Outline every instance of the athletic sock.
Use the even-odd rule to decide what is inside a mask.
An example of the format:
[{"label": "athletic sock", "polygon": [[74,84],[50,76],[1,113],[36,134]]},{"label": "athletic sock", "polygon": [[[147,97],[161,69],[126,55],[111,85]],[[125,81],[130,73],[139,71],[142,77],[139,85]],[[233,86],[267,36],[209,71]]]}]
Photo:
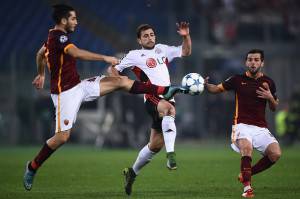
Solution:
[{"label": "athletic sock", "polygon": [[42,165],[44,161],[48,159],[50,156],[55,150],[51,149],[48,145],[46,142],[36,157],[31,162],[29,165],[29,169],[35,171]]},{"label": "athletic sock", "polygon": [[129,92],[129,93],[136,94],[143,94],[143,93],[155,95],[159,95],[164,94],[168,91],[169,87],[158,86],[156,85],[151,84],[138,81],[134,81],[134,82]]},{"label": "athletic sock", "polygon": [[265,156],[259,160],[252,168],[251,170],[252,174],[253,175],[254,175],[263,171],[271,167],[275,162],[273,162],[266,156]]},{"label": "athletic sock", "polygon": [[164,140],[166,150],[167,154],[169,152],[174,152],[174,148],[176,136],[176,131],[175,118],[171,116],[164,116],[162,120],[162,128]]},{"label": "athletic sock", "polygon": [[136,175],[138,175],[138,174],[142,168],[146,165],[151,161],[153,157],[156,153],[150,150],[148,146],[148,143],[147,145],[143,147],[143,148],[139,153],[137,158],[132,168]]},{"label": "athletic sock", "polygon": [[251,164],[252,158],[249,156],[242,156],[241,161],[241,173],[243,178],[243,182],[244,186],[249,186],[251,182]]}]

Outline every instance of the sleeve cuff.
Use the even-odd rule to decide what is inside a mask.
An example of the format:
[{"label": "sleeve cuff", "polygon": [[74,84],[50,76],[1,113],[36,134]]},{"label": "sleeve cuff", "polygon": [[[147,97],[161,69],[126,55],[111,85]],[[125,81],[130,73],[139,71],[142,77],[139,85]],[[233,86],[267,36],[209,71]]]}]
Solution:
[{"label": "sleeve cuff", "polygon": [[73,44],[69,44],[64,48],[64,52],[65,54],[70,47],[75,47],[75,45]]}]

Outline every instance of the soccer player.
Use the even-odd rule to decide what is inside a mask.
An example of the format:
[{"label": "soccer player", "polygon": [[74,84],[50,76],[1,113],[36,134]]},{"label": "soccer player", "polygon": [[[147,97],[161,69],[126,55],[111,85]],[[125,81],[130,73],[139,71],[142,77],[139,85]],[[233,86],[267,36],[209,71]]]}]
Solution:
[{"label": "soccer player", "polygon": [[[131,51],[122,59],[120,63],[113,68],[111,68],[111,75],[117,75],[125,69],[130,67],[136,75],[138,79],[144,82],[151,83],[162,86],[170,86],[170,77],[167,64],[177,57],[189,56],[191,53],[192,42],[189,32],[189,24],[185,22],[181,22],[178,26],[178,33],[183,39],[181,46],[170,46],[162,44],[156,44],[156,35],[153,27],[147,24],[140,25],[137,29],[137,42],[141,45],[141,49]],[[171,170],[177,169],[174,148],[176,135],[175,114],[175,103],[174,99],[166,100],[159,95],[145,94],[145,105],[148,112],[152,118],[152,125],[149,143],[140,151],[136,160],[132,167],[133,168],[124,168],[125,182],[125,192],[130,196],[132,189],[132,185],[136,177],[144,166],[151,161],[154,155],[158,153],[165,144],[167,155],[167,167]]]},{"label": "soccer player", "polygon": [[[268,103],[270,110],[275,111],[279,101],[276,95],[276,87],[274,81],[269,77],[262,73],[262,69],[264,65],[264,51],[257,49],[253,49],[248,52],[246,56],[245,63],[247,69],[244,74],[236,75],[229,78],[220,84],[216,85],[208,83],[208,77],[206,78],[205,83],[206,89],[211,93],[220,93],[226,91],[233,90],[235,93],[235,112],[233,122],[231,139],[232,137],[232,145],[233,150],[241,154],[241,162],[240,173],[238,177],[239,181],[243,184],[244,188],[242,196],[248,198],[254,197],[253,189],[251,185],[251,176],[261,172],[271,167],[281,156],[281,150],[278,142],[267,128],[267,123],[265,117],[265,108]],[[251,166],[253,148],[254,149],[258,150],[263,156],[254,166]]]},{"label": "soccer player", "polygon": [[38,89],[42,89],[44,85],[45,75],[45,64],[47,63],[50,74],[51,96],[56,112],[56,127],[54,136],[48,139],[40,151],[34,159],[26,164],[26,168],[23,180],[24,186],[26,190],[31,190],[34,177],[39,167],[49,158],[52,153],[62,145],[67,142],[70,136],[72,127],[76,120],[77,113],[82,102],[87,101],[91,101],[119,89],[135,94],[143,93],[154,94],[162,94],[169,98],[173,96],[176,92],[180,91],[180,87],[163,87],[131,80],[124,76],[112,77],[98,76],[81,81],[76,69],[76,58],[84,60],[104,61],[113,65],[119,62],[116,58],[86,51],[78,48],[70,41],[69,34],[74,31],[77,24],[76,12],[73,8],[67,5],[60,4],[54,6],[53,17],[55,23],[55,27],[49,31],[47,42],[41,47],[37,54],[36,63],[37,61],[38,74],[33,81],[33,85]]}]

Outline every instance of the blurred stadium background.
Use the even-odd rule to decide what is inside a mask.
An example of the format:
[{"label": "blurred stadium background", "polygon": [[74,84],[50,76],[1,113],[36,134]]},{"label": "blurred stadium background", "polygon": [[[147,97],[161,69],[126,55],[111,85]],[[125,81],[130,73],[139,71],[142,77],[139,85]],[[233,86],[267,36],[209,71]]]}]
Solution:
[{"label": "blurred stadium background", "polygon": [[[171,82],[178,85],[185,73],[196,72],[209,77],[213,83],[218,83],[235,73],[243,72],[244,66],[244,56],[249,49],[258,48],[265,50],[265,72],[275,80],[281,104],[277,113],[267,112],[270,129],[285,145],[295,142],[296,146],[289,148],[283,147],[283,155],[278,164],[266,172],[255,177],[254,187],[258,197],[265,198],[299,198],[299,167],[300,163],[298,133],[299,135],[300,81],[300,0],[129,0],[25,0],[3,0],[0,4],[0,16],[2,20],[0,27],[0,156],[0,198],[107,198],[124,198],[121,171],[124,167],[132,164],[139,148],[147,142],[151,123],[143,104],[143,97],[130,95],[122,92],[116,92],[95,102],[84,104],[80,110],[70,143],[75,145],[64,146],[64,150],[60,150],[43,166],[32,191],[25,193],[21,183],[25,161],[34,156],[46,139],[53,135],[54,123],[54,112],[49,89],[49,75],[44,91],[37,91],[32,87],[31,83],[36,74],[35,56],[37,51],[46,40],[49,28],[53,27],[51,16],[51,5],[58,3],[66,3],[71,5],[78,11],[79,25],[71,40],[79,47],[105,54],[120,56],[134,48],[139,48],[136,42],[135,29],[140,23],[149,23],[155,27],[158,42],[174,45],[181,44],[181,38],[177,35],[175,22],[189,21],[193,45],[192,56],[174,61],[171,68]],[[177,139],[178,171],[170,173],[165,169],[165,153],[158,154],[155,161],[143,171],[135,186],[132,198],[239,198],[241,189],[240,184],[234,180],[239,170],[239,155],[231,152],[229,148],[232,116],[234,109],[234,96],[230,93],[218,95],[209,95],[205,92],[199,96],[176,96],[178,138]],[[78,70],[83,78],[105,73],[106,65],[99,62],[88,62],[78,61]],[[258,160],[257,152],[253,159]],[[122,150],[128,147],[132,150]]]},{"label": "blurred stadium background", "polygon": [[[192,56],[179,60],[173,61],[171,69],[171,80],[173,84],[179,84],[186,73],[197,72],[205,76],[210,76],[211,82],[218,83],[235,73],[243,71],[245,54],[249,49],[258,48],[265,50],[265,72],[275,80],[278,90],[277,94],[281,100],[280,110],[292,103],[299,109],[300,76],[300,1],[296,0],[176,0],[112,0],[108,1],[76,0],[63,1],[51,0],[3,0],[0,7],[0,15],[2,20],[0,28],[0,58],[1,62],[0,71],[0,146],[14,145],[40,145],[53,134],[54,122],[54,111],[50,95],[48,78],[44,91],[37,91],[32,87],[31,82],[36,74],[35,56],[37,51],[46,39],[48,31],[53,25],[51,17],[51,5],[57,3],[66,3],[71,5],[78,11],[79,25],[72,38],[73,42],[81,48],[110,55],[121,55],[134,48],[139,48],[136,42],[135,29],[140,23],[149,23],[155,27],[158,42],[167,44],[178,45],[182,42],[176,31],[176,22],[183,21],[189,22],[193,45]],[[150,118],[145,112],[142,96],[133,96],[120,92],[116,92],[95,102],[85,104],[81,107],[70,143],[88,144],[100,147],[125,147],[138,148],[147,142],[149,134]],[[234,98],[232,94],[212,95],[205,93],[200,96],[176,96],[177,104],[177,114],[178,142],[188,140],[207,141],[205,140],[230,141],[231,121],[234,108]],[[93,76],[105,72],[107,66],[103,63],[78,61],[78,68],[81,78]],[[268,111],[268,119],[271,131],[275,133],[275,114]],[[298,128],[300,122],[298,113]]]}]

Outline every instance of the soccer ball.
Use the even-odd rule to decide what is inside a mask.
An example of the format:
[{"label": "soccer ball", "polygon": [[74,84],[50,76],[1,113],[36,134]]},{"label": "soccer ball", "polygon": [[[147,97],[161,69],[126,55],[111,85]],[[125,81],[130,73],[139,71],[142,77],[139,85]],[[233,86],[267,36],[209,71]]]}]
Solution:
[{"label": "soccer ball", "polygon": [[200,74],[196,73],[190,73],[186,75],[185,75],[182,80],[182,86],[188,89],[189,90],[189,94],[193,95],[197,95],[201,94],[204,90],[204,80],[202,76]]}]

